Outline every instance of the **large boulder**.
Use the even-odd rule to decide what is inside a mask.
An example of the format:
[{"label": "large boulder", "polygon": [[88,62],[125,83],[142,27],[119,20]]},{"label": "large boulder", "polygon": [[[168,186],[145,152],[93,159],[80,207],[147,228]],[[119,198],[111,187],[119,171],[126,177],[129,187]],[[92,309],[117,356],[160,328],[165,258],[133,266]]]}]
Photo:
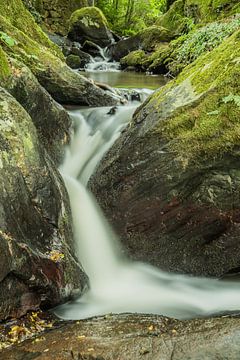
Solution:
[{"label": "large boulder", "polygon": [[70,323],[37,337],[35,341],[27,341],[14,347],[2,351],[2,359],[12,360],[34,358],[41,360],[77,359],[96,360],[137,360],[141,359],[152,360],[227,360],[238,360],[240,351],[240,320],[236,317],[221,317],[209,319],[199,319],[188,321],[179,321],[154,315],[120,314],[122,315],[111,315]]},{"label": "large boulder", "polygon": [[[67,0],[69,1],[61,0],[30,0],[35,9],[39,12],[44,22],[44,24],[49,30],[57,33],[62,35],[66,35],[68,30],[69,22],[72,13],[76,10],[82,7],[88,6],[88,0]],[[25,0],[25,2],[30,1],[29,0]]]},{"label": "large boulder", "polygon": [[240,261],[239,222],[240,202],[239,143],[239,109],[240,32],[238,31],[213,51],[202,56],[182,72],[178,78],[156,92],[136,112],[129,126],[106,156],[92,178],[90,186],[107,216],[118,232],[129,256],[137,260],[146,261],[163,269],[178,272],[198,275],[221,276],[227,273],[239,271]]},{"label": "large boulder", "polygon": [[85,7],[74,12],[71,17],[68,36],[70,40],[77,41],[83,44],[87,40],[92,41],[101,47],[105,47],[111,44],[114,40],[112,34],[108,28],[108,24],[106,19],[101,10],[95,7]]},{"label": "large boulder", "polygon": [[39,140],[54,161],[57,166],[62,162],[64,153],[64,147],[70,140],[69,130],[71,123],[70,117],[64,108],[53,100],[53,99],[49,94],[38,82],[36,78],[28,68],[18,61],[14,59],[9,59],[9,65],[11,73],[7,78],[1,80],[1,84],[23,107],[29,114],[37,130]]},{"label": "large boulder", "polygon": [[[93,83],[68,67],[63,61],[63,56],[58,47],[49,40],[43,33],[30,14],[25,8],[20,0],[12,0],[5,5],[0,4],[0,30],[10,37],[11,40],[10,45],[3,42],[4,50],[11,56],[19,59],[27,66],[28,66],[41,84],[52,96],[57,101],[61,103],[67,103],[97,106],[114,105],[117,101],[112,95],[94,85]],[[16,16],[19,19],[20,13],[22,17],[22,22],[15,21]],[[19,14],[16,13],[19,8]],[[21,24],[25,21],[25,25]]]},{"label": "large boulder", "polygon": [[1,151],[0,156],[0,246],[1,250],[0,283],[0,319],[9,317],[20,316],[30,309],[34,309],[41,305],[48,306],[53,306],[65,300],[76,291],[81,291],[85,287],[87,282],[86,277],[77,262],[74,253],[70,211],[67,193],[60,177],[50,158],[39,143],[35,128],[29,115],[11,95],[1,88],[0,93],[0,127],[1,131],[0,142]]},{"label": "large boulder", "polygon": [[109,51],[113,59],[118,61],[122,58],[129,54],[130,52],[138,50],[143,50],[147,52],[155,50],[155,49],[160,43],[164,43],[169,41],[173,38],[171,34],[166,28],[159,26],[154,25],[141,31],[135,35],[129,38],[121,40],[115,44],[109,47]]}]

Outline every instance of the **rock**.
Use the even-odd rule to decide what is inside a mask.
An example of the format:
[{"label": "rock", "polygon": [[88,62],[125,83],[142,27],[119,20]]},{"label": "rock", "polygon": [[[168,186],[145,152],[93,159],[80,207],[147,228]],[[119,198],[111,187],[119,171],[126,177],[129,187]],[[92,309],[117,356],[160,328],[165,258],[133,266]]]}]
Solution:
[{"label": "rock", "polygon": [[81,67],[85,67],[85,65],[86,65],[92,61],[92,57],[90,55],[83,51],[77,48],[73,47],[71,50],[71,54],[76,55],[80,58],[81,62]]},{"label": "rock", "polygon": [[100,9],[93,7],[87,7],[75,11],[71,16],[68,37],[73,41],[77,41],[83,44],[87,40],[92,41],[101,47],[105,47],[109,45],[114,41],[111,33],[108,28],[108,24],[106,19]]},{"label": "rock", "polygon": [[135,35],[129,38],[124,39],[113,45],[109,47],[110,53],[114,60],[118,61],[122,58],[130,53],[130,52],[138,50],[141,51],[147,51],[147,52],[155,50],[156,46],[159,46],[160,43],[170,41],[173,37],[169,31],[165,28],[160,26],[152,26],[141,31]]},{"label": "rock", "polygon": [[178,0],[176,1],[175,1],[167,12],[161,16],[159,18],[156,23],[159,26],[161,26],[169,30],[173,35],[178,36],[183,33],[189,32],[191,25],[193,25],[193,19],[191,22],[191,18],[186,17],[185,14],[184,10],[185,6],[185,0]]},{"label": "rock", "polygon": [[138,71],[143,71],[147,69],[149,54],[147,54],[142,50],[136,50],[131,52],[120,60],[121,67],[124,69],[126,68],[131,69],[127,71],[130,71],[133,67],[133,70]]},{"label": "rock", "polygon": [[54,161],[56,165],[60,165],[63,159],[64,151],[64,147],[70,140],[69,130],[71,123],[70,118],[64,108],[54,101],[44,88],[40,85],[35,77],[28,68],[19,62],[13,59],[10,59],[11,71],[11,76],[8,77],[7,81],[2,82],[2,84],[8,91],[23,107],[31,117],[34,124],[37,130],[38,136],[41,143]]},{"label": "rock", "polygon": [[98,56],[102,57],[101,53],[101,49],[98,45],[91,41],[87,40],[83,43],[82,50],[94,57]]},{"label": "rock", "polygon": [[178,78],[156,92],[139,108],[129,126],[105,157],[91,180],[90,187],[108,218],[119,234],[129,256],[134,259],[148,262],[165,270],[183,273],[220,277],[230,272],[237,272],[240,265],[240,244],[238,240],[240,232],[240,174],[238,170],[239,149],[238,142],[238,130],[239,108],[238,102],[239,84],[240,31],[238,31],[213,51],[202,56],[182,72]]},{"label": "rock", "polygon": [[[28,66],[41,84],[52,96],[55,100],[61,103],[98,106],[109,106],[114,105],[118,102],[115,97],[107,93],[96,86],[87,79],[71,69],[63,62],[63,56],[58,47],[49,40],[43,33],[36,23],[32,23],[33,19],[24,7],[19,5],[19,9],[23,7],[24,10],[22,15],[26,22],[30,19],[29,24],[35,28],[37,35],[32,31],[31,36],[37,41],[30,39],[28,35],[22,31],[27,29],[22,25],[22,21],[18,28],[11,24],[11,20],[15,25],[15,18],[9,17],[9,9],[17,7],[20,0],[16,0],[13,5],[6,6],[0,5],[1,14],[0,17],[2,31],[14,37],[15,45],[11,47],[4,45],[4,51],[13,57],[19,57],[24,64]],[[4,14],[7,18],[3,17]]]},{"label": "rock", "polygon": [[82,64],[80,57],[76,55],[71,54],[67,56],[66,61],[67,65],[73,69],[78,69],[84,67],[80,65]]},{"label": "rock", "polygon": [[165,27],[167,29],[174,35],[179,35],[183,33],[188,33],[192,29],[194,24],[204,24],[228,17],[231,15],[236,14],[240,12],[240,5],[238,0],[229,1],[229,0],[214,1],[208,0],[204,1],[188,0],[178,0],[173,2],[173,3],[167,12],[158,18],[156,25]]},{"label": "rock", "polygon": [[1,132],[0,141],[0,197],[0,258],[0,320],[9,317],[18,317],[30,310],[34,310],[41,305],[51,307],[65,300],[76,291],[82,291],[87,282],[86,277],[76,260],[73,248],[73,236],[71,228],[71,219],[68,198],[62,181],[52,161],[39,143],[36,131],[29,115],[11,95],[1,88],[0,93],[0,128]]},{"label": "rock", "polygon": [[[67,0],[69,1],[61,0],[54,0],[50,1],[40,0],[30,0],[35,9],[39,12],[44,20],[44,25],[51,31],[55,32],[62,35],[66,35],[68,30],[69,20],[73,12],[78,9],[82,7],[88,6],[88,0]],[[29,0],[24,0],[25,2]]]},{"label": "rock", "polygon": [[103,317],[95,318],[68,324],[44,334],[44,336],[37,337],[35,341],[27,341],[14,347],[1,351],[2,359],[14,360],[30,358],[28,354],[41,360],[75,359],[108,360],[137,360],[141,359],[152,360],[198,360],[202,359],[215,360],[238,360],[240,350],[240,322],[239,318],[229,317],[206,319],[199,319],[188,321],[179,321],[154,315],[137,315],[130,314],[114,315],[110,314]]}]

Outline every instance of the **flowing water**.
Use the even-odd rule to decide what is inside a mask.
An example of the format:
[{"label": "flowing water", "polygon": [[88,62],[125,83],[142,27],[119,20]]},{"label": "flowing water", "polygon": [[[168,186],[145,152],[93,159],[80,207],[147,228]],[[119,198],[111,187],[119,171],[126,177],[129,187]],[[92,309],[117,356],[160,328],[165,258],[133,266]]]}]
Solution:
[{"label": "flowing water", "polygon": [[108,54],[106,49],[99,48],[99,56],[92,58],[91,62],[85,66],[85,72],[81,71],[81,74],[88,78],[101,83],[107,83],[110,87],[127,88],[139,88],[156,89],[165,84],[167,80],[164,76],[160,75],[149,75],[142,73],[130,72],[126,72],[120,71],[120,65],[118,62],[112,61]]},{"label": "flowing water", "polygon": [[54,311],[58,316],[65,319],[80,319],[112,312],[116,313],[127,312],[151,313],[164,315],[181,319],[208,315],[224,311],[232,311],[240,309],[240,289],[238,283],[222,282],[211,279],[191,277],[164,272],[144,263],[130,261],[124,256],[118,239],[108,224],[94,198],[88,191],[86,187],[88,180],[99,162],[127,124],[139,103],[135,103],[125,106],[119,106],[112,116],[109,112],[110,108],[103,108],[70,110],[74,125],[74,133],[70,147],[66,151],[65,160],[60,170],[62,174],[69,194],[72,212],[77,255],[90,279],[90,289],[82,296],[75,300],[59,307]]}]

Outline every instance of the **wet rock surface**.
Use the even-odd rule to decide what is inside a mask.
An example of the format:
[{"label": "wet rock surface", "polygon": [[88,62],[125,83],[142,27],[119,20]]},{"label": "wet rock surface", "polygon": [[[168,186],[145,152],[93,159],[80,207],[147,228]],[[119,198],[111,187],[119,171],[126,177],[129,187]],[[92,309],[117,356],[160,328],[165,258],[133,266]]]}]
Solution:
[{"label": "wet rock surface", "polygon": [[153,315],[144,315],[125,314],[121,315],[113,315],[70,323],[47,333],[34,340],[29,340],[12,348],[0,352],[0,359],[18,360],[29,359],[49,360],[54,359],[114,360],[118,359],[125,360],[143,359],[152,360],[216,360],[235,360],[239,359],[240,322],[239,318],[229,317],[206,319],[198,319],[190,321],[180,321]]},{"label": "wet rock surface", "polygon": [[[210,54],[200,59],[177,79],[159,90],[139,108],[129,126],[103,160],[91,181],[90,187],[97,198],[105,213],[118,232],[129,256],[135,260],[146,261],[165,270],[198,275],[221,276],[229,272],[238,272],[240,264],[239,253],[240,249],[239,238],[240,180],[238,168],[238,142],[230,134],[234,134],[239,114],[239,107],[230,104],[225,107],[223,99],[229,94],[238,92],[237,76],[237,67],[230,64],[228,50],[234,51],[233,58],[239,56],[239,42],[237,33]],[[215,120],[210,119],[211,109],[217,109]],[[225,128],[226,117],[229,121],[229,127]]]},{"label": "wet rock surface", "polygon": [[86,7],[75,11],[72,15],[70,20],[70,24],[68,36],[71,41],[77,41],[82,44],[87,40],[93,41],[93,42],[102,47],[105,47],[109,45],[113,42],[113,37],[108,27],[107,21],[101,10],[96,7]]},{"label": "wet rock surface", "polygon": [[0,320],[9,317],[18,317],[30,310],[37,309],[40,305],[53,306],[66,299],[76,291],[81,291],[87,283],[86,277],[76,260],[73,247],[73,237],[71,225],[71,218],[68,197],[61,178],[50,158],[39,142],[36,130],[29,115],[11,95],[1,88],[0,93],[0,127],[1,131],[0,142],[0,187],[1,191],[0,222],[0,250],[1,255],[0,276]]},{"label": "wet rock surface", "polygon": [[30,115],[37,130],[39,139],[41,143],[54,161],[56,165],[60,165],[63,159],[64,151],[64,147],[70,140],[69,130],[71,123],[70,117],[62,106],[55,102],[45,89],[40,85],[35,77],[28,68],[21,63],[13,59],[10,60],[11,68],[11,76],[4,82],[5,87],[11,94],[23,107]]}]

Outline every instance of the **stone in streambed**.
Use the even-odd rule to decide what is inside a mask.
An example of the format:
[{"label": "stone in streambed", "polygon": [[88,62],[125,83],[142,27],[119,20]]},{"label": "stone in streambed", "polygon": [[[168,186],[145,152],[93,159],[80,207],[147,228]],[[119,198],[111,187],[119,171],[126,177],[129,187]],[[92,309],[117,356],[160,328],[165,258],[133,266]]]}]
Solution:
[{"label": "stone in streambed", "polygon": [[36,78],[26,66],[14,59],[9,59],[9,67],[11,72],[6,80],[2,80],[2,84],[30,115],[37,130],[38,136],[41,143],[54,161],[56,165],[60,165],[63,159],[64,151],[64,146],[69,143],[70,137],[69,130],[71,123],[70,117],[64,108],[53,100],[53,99],[48,93],[38,82]]},{"label": "stone in streambed", "polygon": [[[11,56],[20,59],[25,65],[29,67],[43,87],[50,93],[55,100],[61,103],[98,106],[109,106],[114,105],[118,102],[112,95],[105,92],[96,86],[90,81],[68,67],[63,61],[63,56],[58,47],[48,39],[37,24],[33,20],[29,12],[25,9],[20,0],[16,0],[13,5],[12,0],[6,5],[0,4],[0,20],[3,32],[6,32],[14,41],[14,46],[9,46],[3,45],[5,52]],[[19,12],[24,20],[16,21],[16,9],[19,9]],[[30,34],[27,29],[26,24],[31,28]]]},{"label": "stone in streambed", "polygon": [[240,320],[236,317],[223,317],[185,321],[179,321],[155,315],[122,314],[120,315],[108,315],[64,325],[47,333],[33,341],[27,341],[14,347],[2,351],[2,358],[11,360],[28,358],[29,354],[41,360],[47,359],[51,360],[66,359],[113,360],[117,359],[126,360],[137,360],[141,359],[154,360],[199,360],[206,359],[213,360],[217,359],[222,360],[238,360],[240,351]]},{"label": "stone in streambed", "polygon": [[72,15],[70,21],[69,31],[68,36],[70,40],[78,42],[82,44],[87,40],[93,41],[93,42],[102,47],[105,47],[109,45],[114,41],[111,33],[108,28],[108,24],[106,19],[101,10],[96,7],[87,7],[75,11]]},{"label": "stone in streambed", "polygon": [[238,271],[240,264],[240,245],[239,241],[240,231],[240,186],[239,157],[239,117],[240,111],[238,101],[239,83],[240,34],[238,30],[213,51],[202,56],[182,72],[178,78],[154,93],[136,112],[129,126],[105,157],[92,178],[90,186],[108,218],[117,230],[130,257],[136,260],[146,261],[165,270],[196,275],[216,276],[220,277],[229,272]]},{"label": "stone in streambed", "polygon": [[17,317],[42,305],[51,307],[65,300],[71,295],[77,291],[81,292],[86,285],[87,281],[86,277],[76,260],[73,247],[73,238],[69,203],[67,194],[61,178],[52,161],[39,142],[36,130],[29,115],[17,101],[8,93],[4,89],[0,88],[0,216],[0,320],[9,317]]}]

